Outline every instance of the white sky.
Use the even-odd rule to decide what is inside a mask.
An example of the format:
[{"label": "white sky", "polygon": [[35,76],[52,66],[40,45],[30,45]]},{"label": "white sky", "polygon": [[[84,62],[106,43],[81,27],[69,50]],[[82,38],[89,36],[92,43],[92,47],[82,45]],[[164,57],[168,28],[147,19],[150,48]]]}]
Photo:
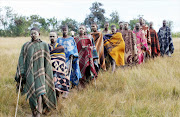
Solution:
[{"label": "white sky", "polygon": [[173,23],[174,27],[173,27],[172,31],[176,32],[180,32],[180,0],[48,0],[0,0],[0,7],[7,6],[9,6],[13,8],[14,12],[15,12],[22,15],[29,16],[35,14],[42,16],[40,17],[49,18],[55,17],[59,20],[62,20],[68,17],[74,19],[79,22],[83,22],[85,18],[90,12],[89,8],[91,7],[93,2],[100,2],[105,6],[101,7],[104,8],[106,12],[104,16],[109,17],[110,13],[112,13],[112,11],[116,11],[119,13],[120,19],[124,21],[128,21],[134,18],[137,18],[138,15],[144,15],[144,19],[148,21],[153,21],[154,23],[154,27],[158,32],[158,29],[162,26],[162,22],[164,19],[173,21]]}]

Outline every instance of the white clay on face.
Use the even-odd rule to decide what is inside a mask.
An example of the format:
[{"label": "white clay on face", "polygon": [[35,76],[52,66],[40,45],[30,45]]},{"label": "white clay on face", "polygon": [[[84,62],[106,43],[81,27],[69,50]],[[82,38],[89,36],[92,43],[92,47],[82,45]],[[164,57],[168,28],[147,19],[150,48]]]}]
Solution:
[{"label": "white clay on face", "polygon": [[66,35],[67,37],[68,33],[68,28],[67,27],[62,29],[63,35]]},{"label": "white clay on face", "polygon": [[85,27],[84,26],[80,26],[79,28],[79,32],[82,34],[84,34],[85,31]]},{"label": "white clay on face", "polygon": [[71,31],[71,35],[74,35],[75,32],[73,31]]},{"label": "white clay on face", "polygon": [[128,23],[125,23],[124,26],[125,29],[128,29]]},{"label": "white clay on face", "polygon": [[35,30],[31,30],[31,37],[34,39],[38,39],[39,35],[39,32]]},{"label": "white clay on face", "polygon": [[111,28],[111,31],[113,34],[116,33],[116,27]]},{"label": "white clay on face", "polygon": [[97,29],[97,27],[94,23],[92,26],[91,24],[91,29],[94,31],[98,30]]},{"label": "white clay on face", "polygon": [[54,32],[50,32],[49,37],[50,40],[54,39],[52,40],[56,41],[57,37],[57,34]]}]

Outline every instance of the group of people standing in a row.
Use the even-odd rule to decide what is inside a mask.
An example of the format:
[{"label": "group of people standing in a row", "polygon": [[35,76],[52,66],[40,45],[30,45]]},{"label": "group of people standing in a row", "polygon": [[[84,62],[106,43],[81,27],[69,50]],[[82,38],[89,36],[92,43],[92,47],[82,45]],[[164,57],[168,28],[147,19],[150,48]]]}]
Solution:
[{"label": "group of people standing in a row", "polygon": [[129,30],[128,27],[129,27],[127,22],[120,22],[117,30],[115,25],[111,25],[111,31],[109,31],[109,25],[106,21],[104,30],[101,32],[98,31],[98,27],[96,23],[92,23],[91,26],[92,33],[89,35],[86,34],[86,26],[80,24],[79,31],[79,35],[75,37],[68,36],[68,27],[63,25],[62,30],[63,37],[58,38],[56,31],[51,31],[49,35],[50,41],[49,45],[39,39],[40,33],[39,28],[31,28],[31,41],[25,43],[22,48],[21,51],[15,79],[17,82],[17,86],[19,86],[21,80],[22,85],[21,90],[23,94],[27,93],[27,99],[29,99],[29,103],[32,111],[32,116],[40,116],[40,112],[46,114],[52,109],[56,108],[58,97],[62,95],[62,98],[67,98],[71,84],[71,88],[77,86],[83,89],[89,81],[97,79],[99,69],[106,70],[110,65],[114,73],[116,66],[129,66],[134,64],[140,64],[148,58],[153,57],[162,56],[166,55],[171,56],[174,50],[172,39],[169,27],[166,26],[166,20],[163,21],[163,27],[159,29],[158,35],[153,28],[153,24],[151,21],[149,27],[145,24],[143,18],[140,18],[133,31]]},{"label": "group of people standing in a row", "polygon": [[[128,22],[120,22],[119,25],[119,30],[118,28],[116,35],[119,31],[122,35],[123,39],[125,43],[125,51],[124,56],[125,63],[126,65],[130,65],[138,63],[140,64],[145,61],[146,57],[147,58],[153,57],[152,58],[156,57],[160,55],[162,56],[166,55],[171,56],[174,50],[172,39],[171,35],[170,28],[166,26],[166,20],[163,21],[163,27],[160,28],[158,34],[153,28],[153,22],[151,22],[149,23],[149,27],[146,25],[142,17],[139,18],[139,23],[136,23],[135,27],[134,27],[133,31],[128,29],[129,25],[128,26]],[[102,33],[104,34],[104,38],[108,35],[105,35],[105,34],[109,34],[110,32],[108,29],[109,23],[105,23],[105,28]],[[112,27],[111,25],[111,29],[112,31]]]}]

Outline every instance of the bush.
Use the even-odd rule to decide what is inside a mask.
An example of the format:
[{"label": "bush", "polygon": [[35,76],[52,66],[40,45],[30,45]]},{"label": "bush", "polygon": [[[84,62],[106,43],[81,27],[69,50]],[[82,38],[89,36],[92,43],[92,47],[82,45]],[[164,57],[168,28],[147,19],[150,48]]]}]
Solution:
[{"label": "bush", "polygon": [[176,38],[180,38],[180,32],[175,32],[177,33],[172,33],[172,37]]}]

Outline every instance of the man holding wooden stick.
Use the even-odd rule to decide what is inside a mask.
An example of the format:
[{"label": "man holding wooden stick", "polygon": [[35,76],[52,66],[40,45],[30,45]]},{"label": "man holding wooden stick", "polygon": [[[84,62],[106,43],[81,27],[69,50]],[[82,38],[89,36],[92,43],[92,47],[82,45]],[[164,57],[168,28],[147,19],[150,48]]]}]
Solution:
[{"label": "man holding wooden stick", "polygon": [[[33,117],[40,117],[41,112],[42,113],[47,114],[51,109],[55,109],[57,104],[56,99],[55,89],[51,64],[51,59],[50,57],[48,45],[44,42],[39,39],[40,33],[38,28],[32,28],[31,31],[31,41],[27,42],[23,45],[20,53],[19,60],[17,68],[17,72],[15,78],[17,85],[21,84],[17,87],[22,88],[21,93],[23,94],[27,94],[27,98],[25,99],[29,99],[30,108],[31,108]],[[21,80],[22,78],[22,82],[20,82]],[[19,86],[21,85],[22,87]]]}]

